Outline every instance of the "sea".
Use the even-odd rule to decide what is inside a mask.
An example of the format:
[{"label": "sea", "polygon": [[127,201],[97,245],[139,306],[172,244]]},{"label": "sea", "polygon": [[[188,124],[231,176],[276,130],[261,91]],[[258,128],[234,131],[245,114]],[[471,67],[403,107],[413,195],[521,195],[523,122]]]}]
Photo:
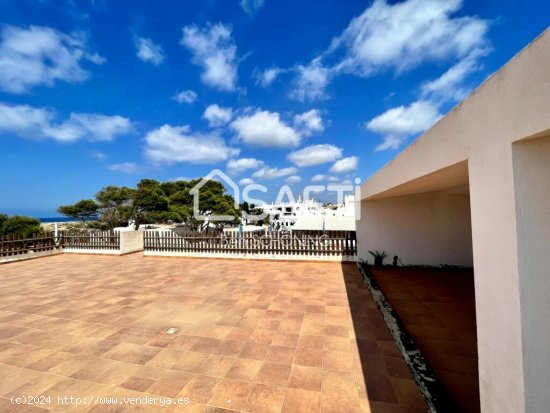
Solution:
[{"label": "sea", "polygon": [[38,218],[38,221],[39,219],[41,223],[62,222],[78,222],[75,219],[66,217],[49,217],[45,218]]}]

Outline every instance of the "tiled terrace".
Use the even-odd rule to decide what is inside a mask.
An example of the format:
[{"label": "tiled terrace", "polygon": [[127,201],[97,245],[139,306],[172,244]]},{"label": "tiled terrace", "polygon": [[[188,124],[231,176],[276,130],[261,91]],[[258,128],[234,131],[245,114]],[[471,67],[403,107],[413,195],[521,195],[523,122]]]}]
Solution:
[{"label": "tiled terrace", "polygon": [[427,362],[448,392],[458,411],[468,413],[480,412],[480,406],[476,325],[474,278],[472,270],[464,270],[425,268],[401,268],[385,267],[381,269],[371,268],[371,273],[407,330],[423,354]]},{"label": "tiled terrace", "polygon": [[[122,257],[61,255],[0,266],[0,412],[64,412],[173,411],[214,412],[224,409],[253,412],[426,412],[426,406],[369,294],[354,264],[163,258],[144,258],[140,253]],[[57,396],[96,397],[141,397],[145,395],[178,398],[189,397],[193,402],[189,406],[150,407],[85,405],[78,406],[57,404]],[[9,398],[14,395],[51,395],[52,405],[37,407],[12,405]],[[172,336],[163,332],[170,326],[180,330]]]}]

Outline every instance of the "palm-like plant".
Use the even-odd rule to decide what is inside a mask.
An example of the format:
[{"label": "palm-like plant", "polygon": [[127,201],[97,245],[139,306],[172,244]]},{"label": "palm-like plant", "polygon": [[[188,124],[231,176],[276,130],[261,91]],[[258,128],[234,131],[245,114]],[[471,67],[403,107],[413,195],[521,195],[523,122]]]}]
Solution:
[{"label": "palm-like plant", "polygon": [[387,255],[386,254],[384,251],[380,252],[376,250],[373,252],[374,251],[369,251],[369,252],[374,258],[374,266],[382,266],[383,264],[383,262]]}]

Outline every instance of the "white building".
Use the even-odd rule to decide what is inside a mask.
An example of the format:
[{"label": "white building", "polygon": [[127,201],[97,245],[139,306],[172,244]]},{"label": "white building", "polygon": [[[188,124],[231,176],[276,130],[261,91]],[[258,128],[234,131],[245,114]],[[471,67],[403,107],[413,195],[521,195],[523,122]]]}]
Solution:
[{"label": "white building", "polygon": [[314,200],[307,200],[303,201],[299,198],[297,202],[291,202],[275,204],[266,204],[258,207],[268,214],[270,222],[274,225],[290,229],[315,229],[322,230],[324,224],[326,230],[330,229],[337,230],[354,230],[355,211],[354,206],[354,195],[346,195],[344,199],[344,203],[335,207],[325,207],[320,203]]}]

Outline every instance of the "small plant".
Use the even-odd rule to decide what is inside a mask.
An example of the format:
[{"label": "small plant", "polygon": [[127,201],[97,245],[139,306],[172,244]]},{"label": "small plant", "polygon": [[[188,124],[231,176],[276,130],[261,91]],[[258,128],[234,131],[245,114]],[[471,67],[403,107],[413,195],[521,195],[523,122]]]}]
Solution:
[{"label": "small plant", "polygon": [[385,252],[380,252],[376,250],[373,252],[374,251],[369,251],[369,252],[374,258],[374,266],[379,267],[379,266],[383,266],[383,262],[386,257],[387,256]]}]

